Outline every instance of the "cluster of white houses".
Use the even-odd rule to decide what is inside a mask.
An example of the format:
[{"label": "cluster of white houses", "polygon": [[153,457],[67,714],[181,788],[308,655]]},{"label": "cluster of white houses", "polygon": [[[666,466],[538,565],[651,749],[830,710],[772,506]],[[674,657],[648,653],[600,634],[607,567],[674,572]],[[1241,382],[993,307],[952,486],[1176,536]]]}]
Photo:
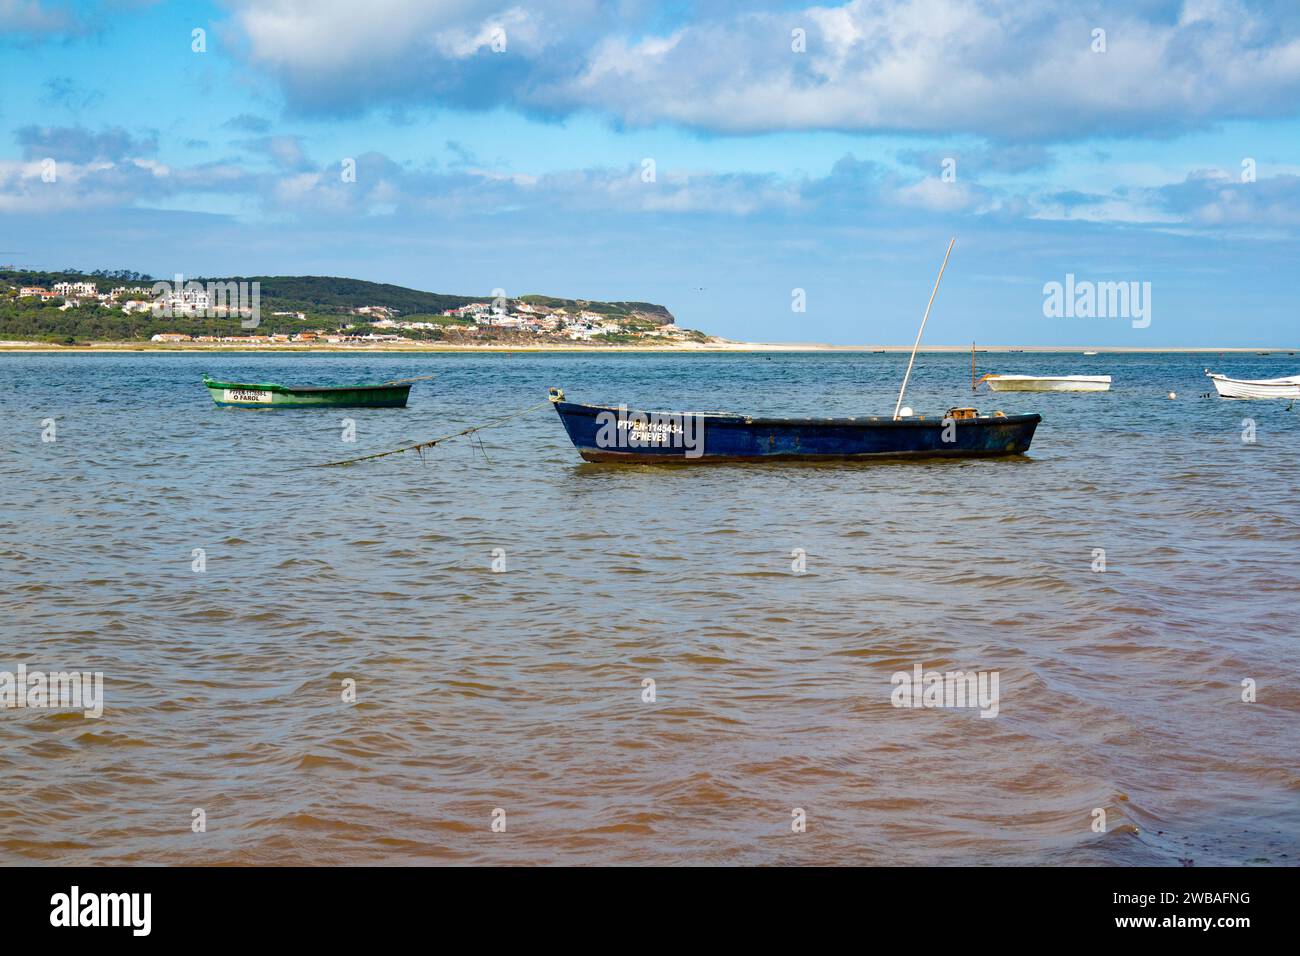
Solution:
[{"label": "cluster of white houses", "polygon": [[18,294],[20,298],[37,298],[44,301],[63,300],[60,309],[78,308],[86,304],[93,304],[105,308],[120,308],[124,313],[149,312],[165,316],[206,316],[249,315],[248,303],[234,300],[214,305],[210,292],[197,283],[190,283],[177,290],[159,294],[151,287],[119,287],[101,293],[93,282],[57,282],[49,289],[37,286],[19,287]]},{"label": "cluster of white houses", "polygon": [[[153,288],[121,286],[102,293],[92,281],[60,282],[49,288],[27,286],[17,289],[19,297],[62,301],[61,310],[91,304],[104,308],[120,308],[124,313],[149,312],[165,317],[194,316],[220,317],[251,314],[242,302],[214,304],[210,293],[195,282],[157,295]],[[626,332],[617,319],[580,307],[553,307],[516,300],[496,300],[492,302],[479,301],[443,311],[443,317],[460,320],[455,327],[469,333],[490,329],[510,329],[583,341],[607,334]],[[424,332],[447,327],[446,323],[400,320],[398,310],[385,306],[362,306],[349,309],[350,314],[364,319],[374,330],[364,335],[320,330],[302,331],[295,334],[197,335],[169,331],[153,335],[151,341],[269,345],[296,343],[360,344],[411,341],[399,332],[408,331]],[[653,338],[678,338],[687,334],[670,322],[637,334]],[[271,315],[305,320],[304,312],[280,311]]]},{"label": "cluster of white houses", "polygon": [[19,287],[18,294],[20,298],[37,298],[45,301],[63,299],[62,309],[79,307],[87,301],[109,308],[120,307],[126,312],[145,311],[152,307],[152,299],[142,298],[153,294],[152,288],[119,286],[106,293],[100,292],[94,282],[57,282],[49,289],[37,286]]},{"label": "cluster of white houses", "polygon": [[[445,316],[473,320],[477,326],[520,330],[538,333],[557,333],[574,340],[590,339],[597,336],[625,331],[617,319],[586,309],[571,312],[565,307],[552,308],[515,299],[506,305],[483,302],[475,302],[442,312]],[[674,324],[666,324],[643,334],[658,337],[673,337],[681,331]],[[428,323],[381,322],[374,325],[401,328],[428,326]]]},{"label": "cluster of white houses", "polygon": [[281,333],[258,335],[227,335],[223,336],[203,335],[194,336],[183,333],[159,333],[151,336],[151,341],[161,343],[184,343],[189,342],[252,345],[278,345],[298,343],[359,344],[409,341],[398,335],[370,333],[363,335],[336,333],[314,330],[291,334]]}]

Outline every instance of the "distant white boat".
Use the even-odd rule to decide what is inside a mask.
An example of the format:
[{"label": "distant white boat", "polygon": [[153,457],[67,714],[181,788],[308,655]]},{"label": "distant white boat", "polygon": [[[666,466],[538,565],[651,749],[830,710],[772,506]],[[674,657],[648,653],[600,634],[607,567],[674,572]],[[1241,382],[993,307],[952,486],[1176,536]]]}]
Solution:
[{"label": "distant white boat", "polygon": [[1095,351],[1084,351],[1082,354],[1085,356],[1096,356],[1098,353]]},{"label": "distant white boat", "polygon": [[1222,374],[1212,373],[1206,368],[1205,374],[1210,377],[1220,397],[1236,399],[1253,399],[1300,398],[1300,376],[1296,376],[1259,380],[1242,380],[1230,378]]},{"label": "distant white boat", "polygon": [[1082,375],[1058,376],[1002,375],[990,374],[983,377],[992,391],[1074,391],[1101,392],[1109,390],[1112,381],[1111,376],[1090,376]]}]

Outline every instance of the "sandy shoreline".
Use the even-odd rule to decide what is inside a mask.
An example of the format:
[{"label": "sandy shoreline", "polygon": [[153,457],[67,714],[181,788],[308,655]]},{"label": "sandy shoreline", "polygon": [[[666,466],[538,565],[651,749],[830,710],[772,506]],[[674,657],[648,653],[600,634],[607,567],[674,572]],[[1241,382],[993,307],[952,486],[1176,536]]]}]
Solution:
[{"label": "sandy shoreline", "polygon": [[[910,353],[911,345],[836,345],[805,343],[724,342],[694,343],[670,346],[594,346],[577,344],[515,345],[443,345],[434,343],[321,346],[317,344],[295,344],[243,346],[216,343],[190,344],[166,343],[110,342],[68,346],[0,340],[0,353],[91,353],[114,352],[174,353],[360,353],[600,353],[623,352],[689,354],[731,352],[791,352]],[[1164,347],[1022,346],[978,345],[978,353],[1014,353],[1080,354],[1092,350],[1099,354],[1154,353],[1216,354],[1221,353],[1295,353],[1298,347]],[[918,351],[932,353],[970,353],[970,345],[928,345]]]}]

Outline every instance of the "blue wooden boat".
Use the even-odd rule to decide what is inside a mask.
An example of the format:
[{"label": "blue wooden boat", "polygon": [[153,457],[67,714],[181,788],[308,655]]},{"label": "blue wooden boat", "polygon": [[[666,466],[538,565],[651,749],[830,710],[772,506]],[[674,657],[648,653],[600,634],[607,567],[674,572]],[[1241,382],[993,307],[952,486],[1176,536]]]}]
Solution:
[{"label": "blue wooden boat", "polygon": [[991,457],[1024,454],[1029,448],[1041,415],[979,415],[972,409],[952,409],[944,416],[816,418],[767,418],[717,412],[650,412],[568,402],[562,389],[552,388],[549,393],[564,427],[583,459],[590,462],[685,463]]},{"label": "blue wooden boat", "polygon": [[892,417],[766,418],[719,412],[651,412],[567,402],[562,388],[550,388],[550,396],[569,436],[584,459],[591,462],[738,462],[816,460],[856,460],[1014,456],[1027,452],[1041,416],[1037,414],[980,416],[974,408],[951,408],[942,416],[917,416],[902,403],[919,344],[955,239],[950,243],[922,320]]}]

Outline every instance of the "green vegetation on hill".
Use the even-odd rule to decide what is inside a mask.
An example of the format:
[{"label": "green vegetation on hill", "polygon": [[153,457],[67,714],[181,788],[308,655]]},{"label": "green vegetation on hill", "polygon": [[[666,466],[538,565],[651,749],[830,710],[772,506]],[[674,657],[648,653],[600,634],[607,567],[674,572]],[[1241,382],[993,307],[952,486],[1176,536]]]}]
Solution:
[{"label": "green vegetation on hill", "polygon": [[[63,271],[0,270],[0,339],[66,342],[142,340],[162,331],[198,335],[249,335],[236,318],[224,319],[189,316],[157,318],[147,313],[124,314],[118,306],[104,307],[90,300],[78,307],[60,311],[58,304],[17,296],[17,289],[26,285],[50,289],[59,282],[92,282],[102,294],[120,286],[152,288],[155,281],[173,281],[173,276],[158,280],[148,275],[127,270]],[[352,315],[350,310],[364,306],[380,306],[395,310],[402,322],[431,322],[449,328],[474,325],[473,320],[442,316],[440,312],[475,302],[490,302],[492,297],[430,293],[389,284],[329,276],[255,276],[195,277],[186,282],[260,282],[261,321],[256,334],[289,333],[314,329],[333,330],[367,322],[370,318]],[[672,314],[662,306],[641,302],[606,302],[527,295],[517,300],[554,309],[562,308],[575,316],[583,310],[616,319],[627,331],[642,331],[673,322]],[[439,330],[429,330],[423,336],[407,332],[408,337],[439,337]],[[275,312],[296,313],[276,317]]]},{"label": "green vegetation on hill", "polygon": [[63,311],[54,306],[27,299],[15,301],[0,293],[0,339],[71,344],[78,342],[147,340],[156,333],[176,332],[194,335],[234,336],[254,334],[289,333],[324,328],[330,330],[351,325],[350,321],[338,315],[307,315],[301,321],[295,317],[272,317],[264,313],[257,330],[243,329],[238,318],[209,318],[197,316],[155,317],[149,313],[125,313],[118,309],[107,309],[88,304]]},{"label": "green vegetation on hill", "polygon": [[33,286],[51,287],[55,284],[63,282],[92,282],[99,291],[106,292],[118,287],[151,287],[156,280],[147,274],[124,270],[97,270],[88,274],[74,269],[50,272],[26,270],[0,270],[0,295],[4,294],[6,283],[16,287]]},{"label": "green vegetation on hill", "polygon": [[281,310],[347,313],[352,308],[364,306],[382,306],[396,310],[404,315],[411,313],[436,313],[477,301],[487,301],[491,296],[470,296],[429,293],[393,285],[345,278],[318,276],[233,276],[195,278],[200,282],[259,282],[263,310]]},{"label": "green vegetation on hill", "polygon": [[562,309],[575,314],[581,311],[588,311],[620,320],[642,319],[652,326],[674,322],[672,314],[664,306],[642,302],[606,302],[557,298],[533,294],[518,297],[520,301],[536,306],[541,306],[554,309]]},{"label": "green vegetation on hill", "polygon": [[412,314],[404,314],[399,317],[402,322],[418,323],[425,322],[436,324],[442,326],[458,326],[473,327],[477,324],[472,319],[456,316],[450,316],[439,314],[427,314],[416,313]]}]

